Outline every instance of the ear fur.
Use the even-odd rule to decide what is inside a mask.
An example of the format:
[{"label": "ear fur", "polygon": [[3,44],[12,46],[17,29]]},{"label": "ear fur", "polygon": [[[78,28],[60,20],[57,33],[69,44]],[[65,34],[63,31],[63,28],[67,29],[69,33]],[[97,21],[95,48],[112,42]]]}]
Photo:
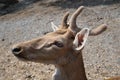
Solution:
[{"label": "ear fur", "polygon": [[73,42],[74,46],[75,46],[75,50],[79,51],[80,50],[84,47],[86,42],[89,35],[89,29],[87,28],[83,28],[81,31],[76,34],[75,39]]},{"label": "ear fur", "polygon": [[53,30],[54,31],[55,31],[59,28],[52,22],[51,21],[51,26]]}]

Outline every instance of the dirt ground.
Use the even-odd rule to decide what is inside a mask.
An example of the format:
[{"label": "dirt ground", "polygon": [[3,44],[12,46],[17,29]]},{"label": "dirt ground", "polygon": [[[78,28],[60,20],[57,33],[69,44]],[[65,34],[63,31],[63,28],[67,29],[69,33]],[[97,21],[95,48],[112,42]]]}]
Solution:
[{"label": "dirt ground", "polygon": [[52,73],[54,72],[54,66],[52,65],[48,65],[39,63],[27,62],[27,63],[20,61],[15,57],[12,55],[11,50],[11,46],[17,43],[24,41],[41,36],[45,33],[53,30],[50,26],[50,22],[54,21],[53,22],[57,25],[59,25],[62,17],[66,11],[68,11],[72,14],[78,7],[82,5],[86,7],[85,8],[81,15],[78,17],[77,24],[81,27],[87,27],[92,28],[96,27],[101,24],[104,23],[108,24],[108,29],[103,33],[97,36],[93,37],[89,37],[89,39],[83,51],[84,62],[85,64],[86,74],[88,78],[88,80],[102,80],[106,77],[116,76],[120,76],[120,1],[118,0],[73,0],[73,3],[69,0],[25,0],[21,1],[21,2],[17,4],[13,5],[8,8],[4,10],[0,10],[0,15],[1,13],[0,20],[0,80],[51,80]]}]

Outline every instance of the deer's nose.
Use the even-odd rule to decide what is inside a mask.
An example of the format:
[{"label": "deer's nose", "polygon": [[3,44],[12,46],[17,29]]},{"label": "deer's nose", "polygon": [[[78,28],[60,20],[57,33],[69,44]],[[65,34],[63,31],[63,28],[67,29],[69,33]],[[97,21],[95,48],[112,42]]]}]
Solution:
[{"label": "deer's nose", "polygon": [[15,55],[21,54],[20,53],[24,50],[20,47],[15,47],[12,49],[12,53]]}]

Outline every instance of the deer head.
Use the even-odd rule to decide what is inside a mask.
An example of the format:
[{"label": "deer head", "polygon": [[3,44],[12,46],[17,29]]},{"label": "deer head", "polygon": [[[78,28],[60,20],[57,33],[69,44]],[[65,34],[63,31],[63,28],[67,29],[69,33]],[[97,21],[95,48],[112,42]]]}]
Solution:
[{"label": "deer head", "polygon": [[66,57],[69,55],[73,56],[71,55],[78,56],[76,55],[81,54],[81,50],[84,48],[86,40],[87,40],[88,36],[94,36],[99,34],[105,30],[107,26],[104,24],[101,25],[94,29],[84,28],[78,28],[76,24],[76,20],[78,16],[82,11],[84,7],[82,6],[81,6],[74,12],[69,21],[69,24],[67,21],[69,13],[68,12],[64,15],[60,26],[58,27],[56,27],[52,22],[52,27],[54,31],[46,34],[46,35],[43,36],[35,39],[24,42],[18,44],[13,46],[12,51],[13,54],[20,59],[23,59],[27,61],[40,62],[44,63],[57,64],[64,64],[68,62]]}]

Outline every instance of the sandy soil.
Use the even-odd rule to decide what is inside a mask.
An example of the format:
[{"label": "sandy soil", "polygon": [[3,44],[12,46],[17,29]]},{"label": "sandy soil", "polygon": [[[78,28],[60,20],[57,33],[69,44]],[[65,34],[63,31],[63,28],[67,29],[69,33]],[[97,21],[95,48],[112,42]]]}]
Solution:
[{"label": "sandy soil", "polygon": [[0,20],[0,80],[50,80],[51,76],[54,71],[54,66],[50,65],[46,65],[39,63],[27,62],[27,63],[20,61],[15,57],[12,55],[11,51],[11,47],[13,44],[41,36],[45,33],[51,31],[50,22],[53,21],[58,26],[63,15],[66,11],[70,11],[70,13],[74,12],[80,5],[82,5],[86,7],[84,11],[82,13],[78,18],[77,22],[80,27],[86,27],[93,28],[103,23],[105,23],[109,25],[108,30],[103,33],[102,34],[95,37],[89,37],[89,39],[86,46],[83,51],[84,60],[86,71],[87,76],[89,80],[103,80],[104,77],[119,76],[120,76],[120,27],[120,1],[118,0],[78,0],[73,2],[62,0],[36,0],[38,1],[32,0],[25,0],[4,10],[0,10],[0,15],[1,13]]}]

